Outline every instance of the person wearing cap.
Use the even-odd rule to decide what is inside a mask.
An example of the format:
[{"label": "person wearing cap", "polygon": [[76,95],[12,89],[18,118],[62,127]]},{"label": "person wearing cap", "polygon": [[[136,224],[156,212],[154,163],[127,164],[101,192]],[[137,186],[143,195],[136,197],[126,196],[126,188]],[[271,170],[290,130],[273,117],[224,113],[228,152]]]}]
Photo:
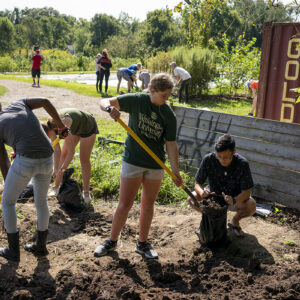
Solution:
[{"label": "person wearing cap", "polygon": [[253,101],[250,113],[248,113],[249,116],[253,116],[255,109],[256,111],[257,99],[257,94],[259,82],[259,80],[252,80],[247,82],[247,86],[250,92],[251,91],[252,91],[253,99]]},{"label": "person wearing cap", "polygon": [[122,79],[123,77],[128,83],[128,94],[130,91],[131,87],[133,87],[133,83],[135,82],[136,84],[136,79],[135,72],[127,68],[120,68],[119,70],[118,68],[117,75],[118,80],[117,89],[117,93],[119,93],[119,90]]},{"label": "person wearing cap", "polygon": [[[142,69],[142,64],[140,63],[136,63],[138,64],[133,64],[128,67],[128,69],[132,71],[136,74],[138,71]],[[137,86],[137,82],[135,77],[134,83],[135,81],[136,88]]]},{"label": "person wearing cap", "polygon": [[182,102],[182,91],[185,90],[185,102],[188,102],[189,98],[189,95],[188,90],[191,78],[191,75],[184,69],[180,67],[177,67],[177,66],[176,62],[172,62],[170,65],[171,68],[176,78],[177,84],[181,83],[180,84],[180,85],[178,93],[179,102]]},{"label": "person wearing cap", "polygon": [[100,53],[99,52],[96,56],[95,63],[96,81],[96,89],[98,93],[100,89],[99,90],[100,76],[100,62],[99,62],[101,58],[102,57]]},{"label": "person wearing cap", "polygon": [[[42,59],[43,61],[43,57],[40,53],[40,50],[36,48],[35,53],[32,58],[32,76],[33,82],[32,86],[35,87],[40,87],[39,80],[40,82],[40,66]],[[37,86],[35,80],[35,79],[37,76]]]}]

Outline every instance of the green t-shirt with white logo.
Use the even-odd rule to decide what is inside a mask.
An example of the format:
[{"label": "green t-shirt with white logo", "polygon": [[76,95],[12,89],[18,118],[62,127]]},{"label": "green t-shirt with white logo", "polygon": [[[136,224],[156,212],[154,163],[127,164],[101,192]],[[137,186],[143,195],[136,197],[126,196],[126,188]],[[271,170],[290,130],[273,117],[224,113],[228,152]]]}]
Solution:
[{"label": "green t-shirt with white logo", "polygon": [[[151,102],[150,95],[146,93],[136,93],[134,94],[126,94],[117,97],[120,106],[120,110],[129,113],[129,120],[128,125],[141,139],[164,163],[165,159],[165,153],[164,146],[166,141],[176,141],[176,117],[170,106],[166,104],[159,106],[156,105]],[[147,152],[128,134],[125,143],[125,150],[123,154],[123,160],[128,163],[145,168],[156,169],[162,169]]]}]

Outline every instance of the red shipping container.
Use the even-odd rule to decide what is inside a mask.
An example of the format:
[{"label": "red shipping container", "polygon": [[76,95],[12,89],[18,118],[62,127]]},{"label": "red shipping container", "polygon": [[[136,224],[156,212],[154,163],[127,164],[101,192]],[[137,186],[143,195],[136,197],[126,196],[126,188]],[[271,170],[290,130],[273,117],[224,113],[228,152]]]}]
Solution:
[{"label": "red shipping container", "polygon": [[258,117],[292,123],[300,123],[300,103],[296,103],[299,94],[290,90],[294,88],[300,87],[300,23],[275,23],[267,22],[264,27],[260,74],[259,82],[258,101],[256,115]]}]

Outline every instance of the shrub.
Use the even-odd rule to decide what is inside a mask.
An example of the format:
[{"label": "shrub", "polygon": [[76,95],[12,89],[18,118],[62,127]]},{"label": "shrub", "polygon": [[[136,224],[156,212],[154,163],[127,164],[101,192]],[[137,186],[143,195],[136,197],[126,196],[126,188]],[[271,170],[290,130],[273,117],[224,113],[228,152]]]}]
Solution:
[{"label": "shrub", "polygon": [[5,56],[4,57],[0,57],[0,72],[13,72],[17,67],[17,65],[13,59],[9,57]]},{"label": "shrub", "polygon": [[170,65],[169,67],[172,58],[170,53],[166,52],[159,52],[155,55],[157,56],[153,56],[146,61],[147,67],[151,73],[168,72],[170,69]]},{"label": "shrub", "polygon": [[223,47],[219,49],[215,48],[218,53],[218,68],[220,76],[216,80],[216,85],[219,89],[220,93],[230,93],[235,92],[242,87],[246,90],[245,83],[250,79],[258,79],[259,75],[260,63],[260,58],[261,54],[259,50],[253,46],[257,40],[254,38],[250,41],[246,41],[243,35],[240,36],[235,46],[230,49],[229,44],[229,40],[224,33],[223,38]]},{"label": "shrub", "polygon": [[217,74],[216,63],[216,56],[214,51],[204,48],[196,48],[178,47],[171,51],[172,60],[176,62],[179,67],[182,67],[188,71],[191,75],[190,92],[191,95],[196,96],[201,95],[203,91],[208,90],[209,81],[213,81]]}]

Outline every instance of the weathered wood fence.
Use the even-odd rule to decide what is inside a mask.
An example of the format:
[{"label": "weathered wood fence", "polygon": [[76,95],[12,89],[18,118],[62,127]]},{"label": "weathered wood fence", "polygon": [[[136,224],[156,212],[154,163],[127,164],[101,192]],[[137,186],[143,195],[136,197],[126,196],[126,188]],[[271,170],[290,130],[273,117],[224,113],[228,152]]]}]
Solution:
[{"label": "weathered wood fence", "polygon": [[239,116],[189,108],[175,107],[173,107],[177,117],[178,135],[177,139],[181,161],[181,166],[185,166],[185,170],[195,174],[204,155],[210,152],[214,151],[214,144],[217,138],[226,133],[231,134],[235,139],[237,152],[244,156],[249,161],[255,186],[252,190],[252,195],[270,201],[274,201],[285,205],[289,207],[300,209],[300,125],[255,118]]}]

